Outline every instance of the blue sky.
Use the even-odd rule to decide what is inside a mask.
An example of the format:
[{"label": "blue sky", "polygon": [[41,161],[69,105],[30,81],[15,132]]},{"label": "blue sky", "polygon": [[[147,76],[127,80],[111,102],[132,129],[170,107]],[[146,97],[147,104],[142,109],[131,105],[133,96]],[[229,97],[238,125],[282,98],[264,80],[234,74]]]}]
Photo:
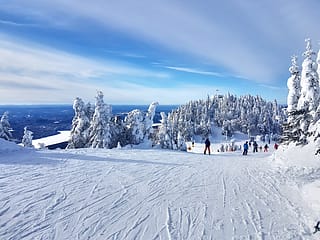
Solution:
[{"label": "blue sky", "polygon": [[280,103],[286,103],[287,90],[286,83],[289,76],[290,57],[294,54],[298,55],[301,62],[305,44],[304,39],[310,37],[313,41],[313,47],[317,51],[320,38],[318,14],[320,2],[316,0],[281,0],[277,1],[259,0],[198,1],[194,0],[157,0],[153,1],[111,0],[107,1],[97,0],[57,0],[53,1],[39,0],[0,0],[0,104],[25,104],[72,103],[74,98],[78,96],[92,103],[97,90],[103,90],[105,97],[105,102],[113,104],[148,104],[153,101],[157,101],[161,104],[183,104],[190,100],[203,99],[208,95],[230,92],[239,96],[244,94],[259,95],[268,100],[276,99]]}]

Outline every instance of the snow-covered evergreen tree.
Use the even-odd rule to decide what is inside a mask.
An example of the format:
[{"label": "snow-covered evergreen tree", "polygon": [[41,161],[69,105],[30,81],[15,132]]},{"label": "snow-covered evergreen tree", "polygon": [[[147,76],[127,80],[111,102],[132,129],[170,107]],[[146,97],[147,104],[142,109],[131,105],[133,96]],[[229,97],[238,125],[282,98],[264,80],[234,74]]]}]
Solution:
[{"label": "snow-covered evergreen tree", "polygon": [[317,72],[319,79],[320,77],[320,50],[319,48],[317,55],[316,61],[317,65]]},{"label": "snow-covered evergreen tree", "polygon": [[153,135],[153,120],[158,102],[152,102],[149,107],[147,112],[145,113],[142,111],[138,109],[132,110],[134,111],[129,112],[125,119],[125,124],[127,129],[127,133],[128,139],[130,144],[139,144],[143,142],[146,142],[150,140],[154,142],[152,144],[156,142],[157,137]]},{"label": "snow-covered evergreen tree", "polygon": [[300,83],[301,87],[301,92],[297,107],[299,112],[295,116],[295,122],[299,121],[300,128],[299,131],[299,136],[298,144],[306,144],[308,135],[309,135],[308,130],[310,125],[316,116],[318,105],[319,107],[319,78],[316,70],[316,64],[313,58],[315,54],[312,48],[310,39],[306,39],[307,47],[306,45],[306,50],[303,54],[305,58],[302,64],[301,79]]},{"label": "snow-covered evergreen tree", "polygon": [[[288,97],[288,113],[289,117],[287,123],[285,123],[283,127],[284,131],[282,138],[283,142],[286,143],[295,142],[297,145],[304,144],[314,141],[318,144],[318,149],[315,151],[320,153],[320,129],[319,131],[320,123],[320,108],[319,103],[320,99],[319,78],[320,66],[316,64],[313,58],[315,54],[312,48],[310,39],[306,39],[306,51],[302,54],[305,58],[302,64],[301,78],[300,85],[301,92],[298,92],[298,88],[294,89],[293,85],[298,81],[299,77],[296,62],[294,59],[295,64],[290,68],[291,76],[288,81],[289,94]],[[295,96],[299,96],[298,103],[295,109]],[[320,50],[317,57],[317,63],[320,64]],[[292,81],[290,85],[289,80],[293,80]]]},{"label": "snow-covered evergreen tree", "polygon": [[290,117],[290,113],[295,112],[297,109],[297,107],[300,95],[300,73],[299,68],[297,64],[297,56],[292,56],[291,62],[292,64],[289,69],[289,71],[291,74],[287,82],[288,91],[289,90],[287,98],[287,102],[288,108],[287,106],[287,111]]},{"label": "snow-covered evergreen tree", "polygon": [[100,91],[98,91],[96,97],[95,111],[92,119],[90,123],[89,134],[89,146],[95,148],[109,148],[111,140],[110,125],[111,116],[112,110],[110,105],[104,103],[103,97],[104,97],[103,93]]},{"label": "snow-covered evergreen tree", "polygon": [[86,106],[81,98],[77,97],[74,101],[73,108],[75,112],[75,115],[72,121],[72,126],[70,134],[70,139],[67,148],[83,148],[87,146],[89,138],[89,133],[90,121],[87,115],[87,106]]},{"label": "snow-covered evergreen tree", "polygon": [[319,79],[316,66],[317,66],[313,58],[315,54],[312,48],[311,41],[310,39],[306,39],[307,46],[306,47],[306,51],[302,54],[305,58],[302,64],[301,79],[300,83],[301,87],[301,92],[300,97],[298,103],[298,110],[304,110],[309,112],[313,117],[315,114],[315,112],[319,104]]},{"label": "snow-covered evergreen tree", "polygon": [[5,135],[4,130],[4,129],[1,122],[0,123],[0,138],[4,138]]},{"label": "snow-covered evergreen tree", "polygon": [[171,142],[168,131],[168,120],[167,115],[163,112],[160,113],[162,119],[160,120],[161,124],[158,131],[158,136],[157,141],[160,145],[162,149],[163,148],[170,149],[171,147],[170,141]]},{"label": "snow-covered evergreen tree", "polygon": [[109,124],[110,126],[111,139],[110,148],[113,148],[118,146],[118,144],[119,142],[121,146],[124,146],[132,143],[128,140],[130,139],[130,135],[127,130],[126,127],[126,126],[119,116],[114,116]]},{"label": "snow-covered evergreen tree", "polygon": [[144,113],[140,110],[139,109],[135,109],[128,113],[128,114],[125,119],[125,123],[128,131],[129,133],[129,142],[132,144],[139,144],[143,142],[145,138],[145,122],[144,124],[145,117]]},{"label": "snow-covered evergreen tree", "polygon": [[185,140],[181,133],[179,132],[178,131],[177,143],[177,147],[179,150],[186,151],[187,146],[186,145]]},{"label": "snow-covered evergreen tree", "polygon": [[22,143],[24,147],[28,147],[31,148],[33,147],[32,143],[33,137],[33,132],[27,129],[27,127],[24,127],[24,134],[22,139]]},{"label": "snow-covered evergreen tree", "polygon": [[0,138],[4,138],[6,140],[10,140],[12,139],[12,135],[10,131],[11,129],[11,127],[9,121],[9,116],[8,118],[9,113],[7,111],[5,112],[4,112],[1,118],[0,123],[1,127],[0,125]]},{"label": "snow-covered evergreen tree", "polygon": [[153,126],[152,128],[153,122],[153,121],[156,111],[156,107],[160,104],[157,102],[152,102],[149,106],[148,110],[145,117],[145,136],[146,140],[152,138],[153,130]]}]

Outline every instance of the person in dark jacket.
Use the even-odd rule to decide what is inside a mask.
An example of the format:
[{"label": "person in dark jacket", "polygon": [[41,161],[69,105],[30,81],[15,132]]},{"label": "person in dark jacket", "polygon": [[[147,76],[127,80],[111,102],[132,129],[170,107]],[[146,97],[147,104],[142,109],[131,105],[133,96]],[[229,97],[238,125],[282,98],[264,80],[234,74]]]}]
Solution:
[{"label": "person in dark jacket", "polygon": [[206,154],[207,149],[210,156],[210,144],[211,144],[209,139],[207,138],[205,141],[205,147],[204,154]]},{"label": "person in dark jacket", "polygon": [[253,152],[258,152],[258,145],[256,141],[254,141],[253,144]]}]

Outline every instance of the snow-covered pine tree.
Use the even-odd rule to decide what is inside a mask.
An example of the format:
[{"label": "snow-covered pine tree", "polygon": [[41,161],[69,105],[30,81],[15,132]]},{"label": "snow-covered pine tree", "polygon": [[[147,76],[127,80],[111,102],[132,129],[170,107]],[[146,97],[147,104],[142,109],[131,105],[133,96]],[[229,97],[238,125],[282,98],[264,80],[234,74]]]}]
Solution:
[{"label": "snow-covered pine tree", "polygon": [[103,93],[100,91],[98,91],[96,97],[95,111],[92,119],[90,123],[89,134],[89,146],[93,148],[109,148],[110,146],[111,139],[110,128],[109,122],[110,122],[112,110],[110,105],[104,103],[103,97],[104,97]]},{"label": "snow-covered pine tree", "polygon": [[291,75],[287,81],[288,92],[287,101],[287,113],[288,117],[286,122],[283,125],[283,133],[281,137],[281,142],[287,144],[291,142],[295,142],[299,140],[301,131],[300,128],[300,120],[304,111],[298,111],[297,107],[300,95],[300,73],[299,68],[297,64],[297,56],[293,55],[291,59],[291,65],[289,71]]},{"label": "snow-covered pine tree", "polygon": [[157,140],[161,147],[161,148],[170,149],[171,147],[171,142],[168,131],[169,131],[168,126],[168,120],[167,115],[163,112],[160,113],[161,117],[160,124],[161,122],[161,124],[159,128]]},{"label": "snow-covered pine tree", "polygon": [[[315,154],[317,155],[320,154],[320,103],[319,106],[317,108],[313,121],[310,125],[309,130],[310,136],[311,134],[311,138],[310,140],[315,142],[316,148]],[[320,49],[319,49],[316,60],[317,62],[317,72],[320,79]],[[319,83],[320,85],[320,81],[319,79]],[[320,93],[318,94],[320,95]],[[320,98],[320,96],[318,97]]]},{"label": "snow-covered pine tree", "polygon": [[[320,48],[317,55],[316,63],[317,61],[317,72],[319,79],[319,87],[320,85]],[[314,118],[314,122],[317,122],[320,118],[320,90],[319,92],[319,104],[316,111]]]},{"label": "snow-covered pine tree", "polygon": [[156,107],[160,104],[157,102],[152,102],[149,106],[148,110],[145,117],[145,140],[153,140],[151,139],[155,137],[152,136],[153,132],[153,129],[152,124],[153,126],[153,121],[156,111]]},{"label": "snow-covered pine tree", "polygon": [[22,139],[22,143],[24,147],[32,148],[33,147],[32,143],[33,137],[33,132],[27,129],[27,127],[24,127],[24,134]]},{"label": "snow-covered pine tree", "polygon": [[89,120],[89,121],[92,120],[95,110],[95,107],[93,103],[92,105],[89,101],[87,104],[85,104],[84,108],[85,114]]},{"label": "snow-covered pine tree", "polygon": [[155,144],[155,138],[156,140],[157,136],[153,136],[153,120],[158,102],[152,102],[149,107],[147,112],[145,113],[138,109],[133,110],[129,112],[125,119],[125,123],[127,130],[128,142],[131,144],[139,144],[143,142],[146,142],[150,140],[154,142]]},{"label": "snow-covered pine tree", "polygon": [[136,145],[142,143],[145,137],[145,128],[144,119],[145,115],[144,114],[141,110],[137,109],[135,109],[128,113],[128,114],[125,119],[125,124],[127,128],[128,134],[129,139],[127,140],[131,143],[129,144],[134,144]]},{"label": "snow-covered pine tree", "polygon": [[90,121],[87,115],[87,109],[82,99],[78,97],[74,100],[73,106],[74,112],[75,110],[75,115],[72,121],[72,127],[71,129],[69,142],[67,146],[68,149],[75,148],[83,148],[87,146],[89,138],[89,133]]},{"label": "snow-covered pine tree", "polygon": [[113,116],[111,122],[110,121],[111,140],[110,147],[113,148],[118,146],[118,144],[119,142],[121,146],[124,146],[128,144],[131,144],[129,140],[130,139],[130,135],[128,136],[129,133],[128,132],[124,123],[120,117],[118,116]]},{"label": "snow-covered pine tree", "polygon": [[316,70],[316,64],[313,58],[315,54],[312,48],[311,41],[310,39],[306,39],[307,47],[306,45],[306,50],[303,54],[305,58],[302,64],[301,79],[300,84],[301,88],[301,92],[300,97],[298,103],[297,109],[299,112],[299,116],[296,116],[300,123],[300,137],[298,141],[299,144],[306,144],[308,135],[309,135],[308,130],[311,123],[316,116],[317,109],[319,104],[319,78]]},{"label": "snow-covered pine tree", "polygon": [[[316,61],[317,65],[317,72],[319,79],[320,77],[320,50],[319,48],[317,55]],[[320,41],[319,44],[320,46]]]},{"label": "snow-covered pine tree", "polygon": [[12,139],[12,135],[10,131],[11,129],[9,121],[9,116],[8,118],[9,113],[7,111],[5,112],[4,112],[1,118],[0,123],[1,127],[0,128],[0,138],[2,138],[6,140],[10,140],[9,141]]},{"label": "snow-covered pine tree", "polygon": [[177,147],[179,150],[186,151],[187,148],[184,137],[182,135],[179,131],[178,133],[177,140]]},{"label": "snow-covered pine tree", "polygon": [[298,107],[297,105],[298,110],[304,110],[308,112],[313,116],[314,116],[316,110],[319,104],[319,79],[316,66],[317,66],[313,58],[315,54],[312,48],[311,41],[310,39],[306,39],[307,46],[306,47],[306,51],[302,54],[305,58],[302,64],[301,79],[300,83],[301,89],[301,94],[298,101]]},{"label": "snow-covered pine tree", "polygon": [[290,118],[291,113],[296,111],[300,95],[300,73],[299,68],[297,64],[297,57],[295,54],[291,59],[291,67],[290,65],[289,71],[291,75],[288,79],[287,84],[288,89],[287,104],[287,112]]},{"label": "snow-covered pine tree", "polygon": [[4,134],[4,130],[1,122],[0,120],[0,138],[4,138],[5,132]]},{"label": "snow-covered pine tree", "polygon": [[[317,148],[315,152],[316,154],[320,154],[320,108],[319,104],[320,98],[319,82],[320,62],[320,49],[318,52],[317,60],[318,68],[316,68],[317,65],[312,58],[315,53],[312,48],[310,39],[306,39],[306,50],[303,54],[305,58],[302,64],[302,68],[300,82],[301,91],[298,95],[298,87],[294,85],[299,81],[297,64],[295,58],[294,60],[291,69],[290,67],[291,76],[288,80],[288,86],[289,90],[288,99],[288,113],[289,117],[287,123],[283,125],[284,132],[282,138],[286,143],[292,142],[296,142],[297,145],[310,143],[311,142],[315,142]],[[296,98],[297,94],[299,98],[297,106],[295,108]]]}]

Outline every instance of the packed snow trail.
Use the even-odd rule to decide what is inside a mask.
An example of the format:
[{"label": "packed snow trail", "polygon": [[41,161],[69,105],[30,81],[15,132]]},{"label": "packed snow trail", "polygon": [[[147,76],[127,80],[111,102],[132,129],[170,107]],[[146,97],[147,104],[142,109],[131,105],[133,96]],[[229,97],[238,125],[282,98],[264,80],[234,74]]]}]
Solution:
[{"label": "packed snow trail", "polygon": [[157,150],[109,150],[81,149],[75,150],[41,151],[18,151],[0,155],[0,239],[148,239],[263,239],[316,239],[312,233],[312,225],[307,224],[309,211],[290,181],[273,167],[265,152],[242,156],[240,152],[207,155]]}]

